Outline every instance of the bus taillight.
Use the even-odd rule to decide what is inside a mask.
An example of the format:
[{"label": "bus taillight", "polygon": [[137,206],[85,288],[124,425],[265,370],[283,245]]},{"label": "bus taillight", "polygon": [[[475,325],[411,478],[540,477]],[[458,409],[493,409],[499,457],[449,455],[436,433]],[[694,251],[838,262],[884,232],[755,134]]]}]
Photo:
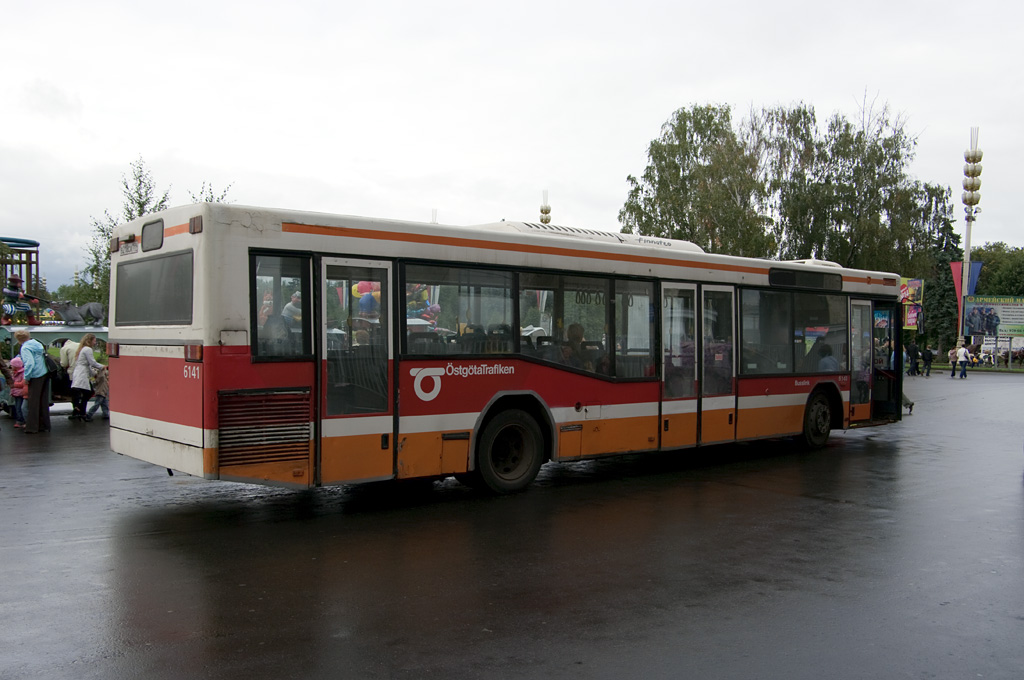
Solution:
[{"label": "bus taillight", "polygon": [[113,342],[106,342],[106,350],[108,358],[115,358],[119,357],[119,343]]},{"label": "bus taillight", "polygon": [[189,345],[185,345],[185,360],[191,362],[202,362],[203,348],[202,344],[195,345],[191,344]]}]

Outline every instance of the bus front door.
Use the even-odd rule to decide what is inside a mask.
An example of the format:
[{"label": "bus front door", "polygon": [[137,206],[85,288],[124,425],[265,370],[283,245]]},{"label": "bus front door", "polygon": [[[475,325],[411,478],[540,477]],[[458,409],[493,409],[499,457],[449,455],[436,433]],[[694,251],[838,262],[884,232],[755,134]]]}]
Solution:
[{"label": "bus front door", "polygon": [[700,363],[699,389],[700,397],[700,444],[707,444],[734,441],[736,437],[736,390],[734,348],[734,291],[731,287],[715,286],[703,286],[701,294]]},{"label": "bus front door", "polygon": [[900,420],[902,412],[901,403],[903,394],[902,389],[903,369],[902,350],[893,348],[902,348],[902,315],[899,303],[876,302],[873,306],[874,364],[873,382],[871,393],[871,417],[873,421],[889,422]]},{"label": "bus front door", "polygon": [[319,363],[321,372],[320,443],[317,459],[317,476],[320,485],[389,479],[394,473],[393,438],[394,431],[392,362],[394,353],[391,328],[390,289],[391,263],[384,262],[323,257],[321,261],[321,330]]},{"label": "bus front door", "polygon": [[851,355],[852,383],[850,391],[850,422],[855,423],[870,420],[873,387],[874,349],[872,303],[868,300],[851,300]]}]

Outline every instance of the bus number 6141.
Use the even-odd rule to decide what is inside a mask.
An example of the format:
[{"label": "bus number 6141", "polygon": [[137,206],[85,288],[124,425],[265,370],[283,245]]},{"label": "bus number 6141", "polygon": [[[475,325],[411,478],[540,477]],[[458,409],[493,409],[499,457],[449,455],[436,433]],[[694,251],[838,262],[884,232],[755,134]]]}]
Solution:
[{"label": "bus number 6141", "polygon": [[199,366],[194,364],[186,364],[183,370],[184,378],[189,379],[199,379],[200,375]]}]

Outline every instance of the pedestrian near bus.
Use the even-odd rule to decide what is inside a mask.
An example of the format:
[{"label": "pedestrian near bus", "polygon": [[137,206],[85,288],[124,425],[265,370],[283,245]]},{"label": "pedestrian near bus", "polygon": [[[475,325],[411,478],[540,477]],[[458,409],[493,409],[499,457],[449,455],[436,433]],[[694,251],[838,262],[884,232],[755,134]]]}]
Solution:
[{"label": "pedestrian near bus", "polygon": [[28,330],[20,329],[15,332],[15,339],[21,344],[20,357],[23,363],[27,392],[25,407],[25,426],[23,430],[27,435],[50,431],[50,422],[47,386],[48,372],[44,357],[45,349],[39,341],[32,339]]},{"label": "pedestrian near bus", "polygon": [[25,428],[25,399],[27,395],[27,388],[24,375],[24,366],[23,362],[19,356],[15,356],[10,362],[11,372],[13,377],[11,387],[11,395],[14,401],[13,410],[13,414],[15,421],[14,428]]},{"label": "pedestrian near bus", "polygon": [[70,340],[66,340],[61,346],[59,354],[62,371],[59,375],[51,375],[51,392],[64,397],[71,397],[71,380],[74,369],[74,362],[80,343]]},{"label": "pedestrian near bus", "polygon": [[[0,379],[0,405],[5,411],[9,407],[13,415],[15,406],[8,404],[5,393],[10,393],[13,403],[13,391],[14,377],[11,366],[0,355],[0,375],[3,375]],[[15,427],[19,427],[16,422]]]},{"label": "pedestrian near bus", "polygon": [[59,354],[61,367],[65,369],[69,375],[72,373],[74,360],[79,344],[71,340],[66,340],[61,347]]},{"label": "pedestrian near bus", "polygon": [[73,412],[69,419],[91,420],[91,416],[86,413],[86,407],[92,394],[91,377],[104,368],[102,364],[95,360],[93,350],[97,337],[91,333],[84,335],[76,352],[71,385]]},{"label": "pedestrian near bus", "polygon": [[102,409],[103,415],[103,419],[109,419],[109,407],[108,403],[109,391],[109,379],[108,368],[106,366],[98,372],[95,378],[94,393],[94,397],[92,405],[87,413],[86,420],[91,420],[98,409]]}]

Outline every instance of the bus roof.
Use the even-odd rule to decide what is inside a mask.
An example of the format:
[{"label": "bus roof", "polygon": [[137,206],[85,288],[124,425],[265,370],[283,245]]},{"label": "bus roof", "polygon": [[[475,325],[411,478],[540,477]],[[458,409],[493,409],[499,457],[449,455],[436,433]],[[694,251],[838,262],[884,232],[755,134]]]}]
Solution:
[{"label": "bus roof", "polygon": [[[140,237],[143,225],[162,218],[173,233],[188,232],[191,217],[205,214],[216,223],[235,225],[261,230],[277,228],[314,234],[360,235],[364,238],[392,238],[425,243],[459,241],[461,246],[483,248],[498,247],[506,250],[511,242],[528,250],[530,243],[537,245],[547,241],[573,242],[571,246],[556,246],[556,250],[590,252],[592,257],[617,252],[630,261],[639,257],[654,265],[689,262],[691,266],[701,262],[713,268],[746,269],[753,267],[766,272],[768,268],[833,273],[840,272],[890,287],[899,285],[899,274],[887,272],[844,268],[835,262],[813,259],[787,261],[707,253],[699,246],[688,241],[532,222],[504,221],[475,225],[456,225],[366,217],[308,211],[213,203],[201,203],[179,206],[142,217],[114,228],[113,237]],[[626,255],[633,247],[639,251],[635,257]]]}]

